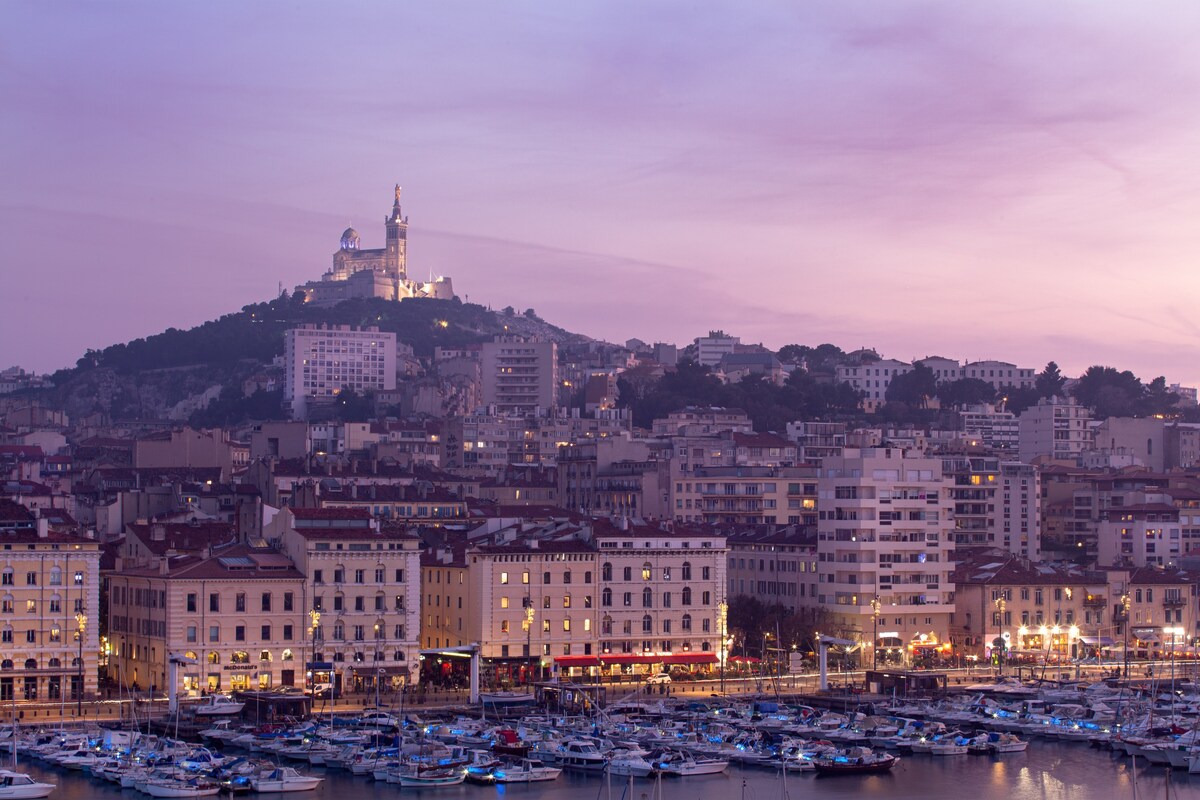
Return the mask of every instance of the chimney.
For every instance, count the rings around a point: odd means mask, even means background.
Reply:
[[[37,519],[37,534],[38,538],[47,538],[49,531],[49,521],[47,518],[39,516]]]
[[[166,526],[160,523],[156,523],[151,526],[150,535],[151,541],[165,541],[166,537]]]

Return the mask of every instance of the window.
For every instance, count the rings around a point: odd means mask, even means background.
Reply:
[[[571,621],[569,617],[568,618],[564,618],[563,623],[563,632],[570,632],[571,628]]]
[[[623,605],[626,607],[632,607],[632,592],[625,592],[623,595]]]
[[[282,637],[284,641],[293,641],[294,637],[294,627],[290,624],[283,625]],[[286,650],[284,660],[291,660],[286,655],[291,652]]]
[[[682,616],[681,625],[681,630],[686,631],[692,631],[692,619],[690,614],[686,614]]]
[[[186,610],[194,614],[197,610],[197,595],[194,593],[189,593],[186,597]]]
[[[193,625],[191,626],[187,626],[186,631],[186,641],[190,643],[195,643],[197,640],[197,627]]]
[[[74,584],[78,586],[83,584],[84,580],[84,575],[82,571],[76,571],[74,574]]]
[[[613,573],[612,564],[609,562],[605,562],[602,567],[602,582],[611,582],[613,579]]]
[[[565,594],[563,600],[563,608],[571,608],[571,595]]]
[[[623,580],[627,582],[632,580],[632,567],[626,566],[623,570]]]
[[[375,570],[375,583],[385,583],[385,568],[381,567],[377,567]]]
[[[334,583],[344,583],[344,568],[335,568],[333,576]]]
[[[500,584],[505,585],[509,583],[509,576],[508,572],[500,572]]]
[[[271,625],[267,624],[261,626],[261,641],[271,641]]]
[[[684,562],[681,568],[681,580],[687,581],[692,579],[692,568],[690,562]]]
[[[508,620],[502,620],[500,629],[502,633],[506,634],[510,632],[510,624]]]
[[[209,600],[209,612],[219,612],[220,610],[219,593],[210,593]]]
[[[500,599],[500,608],[505,609],[509,608],[509,598],[506,596],[502,596]]]
[[[548,586],[551,582],[551,572],[547,571],[543,573],[543,584]]]
[[[652,617],[648,614],[643,616],[642,621],[642,632],[647,633],[652,632]]]
[[[272,601],[270,592],[263,592],[261,599],[261,608],[263,612],[270,612],[272,609]]]
[[[584,584],[592,584],[592,571],[585,571],[584,576]]]
[[[692,604],[692,592],[691,587],[684,587],[681,592],[682,596],[681,601],[682,605],[689,606]]]
[[[643,564],[641,575],[643,581],[647,581],[651,580],[652,574],[652,566],[648,561]]]
[[[242,613],[246,612],[246,597],[245,593],[237,593],[235,597],[235,612]]]
[[[27,572],[27,576],[26,581],[27,585],[33,586],[37,585],[37,572]]]
[[[530,572],[527,570],[522,572],[522,585],[530,585]]]
[[[602,591],[602,606],[607,607],[612,607],[612,590],[606,586]]]
[[[15,585],[14,571],[9,568],[0,573],[0,585],[9,586]]]
[[[548,595],[543,597],[543,609],[551,609],[551,602],[552,598]]]
[[[566,570],[563,575],[563,584],[570,584],[572,581],[572,574],[570,570]]]
[[[220,628],[217,624],[209,627],[209,641],[215,643],[220,641]]]
[[[355,584],[365,584],[365,569],[355,569]]]
[[[245,625],[239,625],[235,627],[235,641],[245,641]]]
[[[671,608],[671,592],[663,592],[663,608]]]
[[[645,608],[649,608],[653,607],[652,604],[653,593],[651,588],[647,587],[643,590],[642,597],[642,606]]]
[[[333,611],[340,611],[344,610],[344,598],[341,594],[336,594],[333,599]]]
[[[316,569],[313,573],[313,579],[315,584],[320,584],[324,583],[323,576],[323,569]]]

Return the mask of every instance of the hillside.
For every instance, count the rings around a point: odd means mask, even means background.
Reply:
[[[375,299],[346,301],[331,308],[315,308],[296,297],[281,296],[272,301],[251,305],[188,330],[168,329],[163,333],[98,350],[88,350],[73,369],[61,370],[53,376],[55,388],[42,393],[41,402],[64,409],[74,419],[100,412],[114,419],[187,418],[193,410],[204,408],[225,389],[225,396],[241,395],[241,384],[267,367],[283,352],[284,331],[302,323],[372,325],[397,334],[397,341],[411,346],[419,358],[431,357],[435,347],[454,347],[484,341],[503,333],[550,338],[561,343],[588,339],[529,316],[492,311],[482,306],[453,300],[408,299],[398,303]]]

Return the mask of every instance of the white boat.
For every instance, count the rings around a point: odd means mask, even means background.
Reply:
[[[701,757],[697,758],[685,751],[667,751],[653,763],[662,774],[684,777],[699,775],[717,774],[725,771],[728,766],[728,760]]]
[[[398,772],[396,781],[392,781],[392,775],[388,776],[388,783],[397,782],[401,787],[418,788],[430,788],[459,785],[465,781],[466,771],[464,767],[458,767],[423,769],[415,769],[407,767]]]
[[[4,770],[0,770],[0,798],[16,800],[23,800],[35,798],[45,798],[56,788],[55,784],[42,783],[35,781],[27,774]]]
[[[220,785],[216,783],[194,778],[186,780],[180,779],[163,778],[151,780],[139,785],[139,790],[153,797],[170,798],[192,798],[216,795],[220,790]]]
[[[287,767],[280,767],[268,772],[261,773],[256,777],[251,778],[251,785],[256,792],[290,792],[305,791],[314,789],[322,782],[324,778],[303,775],[293,768]]]
[[[209,696],[199,704],[194,707],[194,714],[199,717],[226,716],[240,714],[244,707],[245,703],[224,695],[215,694]]]
[[[524,758],[520,762],[502,765],[494,769],[492,773],[496,783],[529,783],[556,780],[560,775],[562,770],[556,767],[546,766],[540,762]]]
[[[607,765],[607,759],[592,742],[584,740],[568,740],[555,753],[558,764],[565,768],[584,771],[599,772],[604,770]]]
[[[622,777],[647,777],[655,772],[655,767],[642,754],[629,751],[615,751],[609,759],[608,770],[611,775]]]

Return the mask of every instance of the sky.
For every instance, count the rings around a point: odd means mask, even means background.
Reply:
[[[460,297],[497,308],[533,308],[546,320],[597,338],[686,343],[714,328],[775,348],[791,343],[868,347],[902,361],[934,354],[965,360],[999,359],[1038,369],[1053,358],[1070,376],[1098,363],[1196,386],[1200,239],[1200,3],[1165,1],[1154,5],[1091,1],[977,3],[837,0],[829,2],[338,2],[52,2],[7,0],[0,7],[0,365],[46,371],[73,364],[85,350],[202,322],[321,276],[346,225],[355,225],[366,247],[381,247],[394,183],[403,185],[411,276],[450,275]]]

